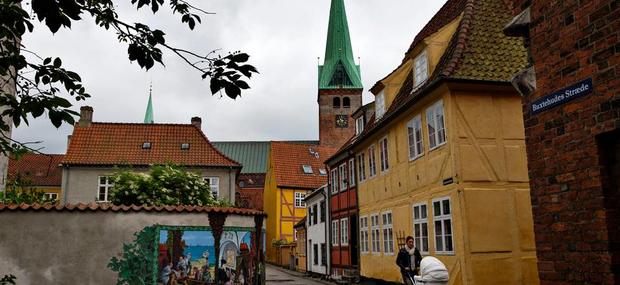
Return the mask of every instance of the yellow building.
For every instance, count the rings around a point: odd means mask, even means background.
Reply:
[[[412,235],[423,256],[432,255],[444,262],[450,271],[450,284],[538,284],[537,267],[530,199],[521,104],[521,99],[510,84],[510,78],[527,64],[526,52],[520,41],[504,37],[502,27],[512,16],[502,0],[449,0],[415,38],[401,65],[372,88],[375,99],[375,114],[351,145],[340,151],[356,153],[359,200],[361,277],[370,279],[403,282],[395,261],[399,248],[399,237]]]
[[[290,243],[294,241],[294,225],[306,216],[306,209],[304,199],[311,191],[327,183],[327,173],[322,162],[337,149],[318,145],[318,142],[311,144],[299,142],[271,142],[263,199],[264,203],[264,211],[268,216],[266,223],[266,257],[268,262],[276,262],[277,256],[274,243]]]

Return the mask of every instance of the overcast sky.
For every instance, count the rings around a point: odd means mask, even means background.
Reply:
[[[148,97],[149,83],[153,84],[154,119],[156,123],[189,123],[192,115],[203,118],[203,130],[210,140],[271,140],[318,139],[317,74],[318,57],[323,58],[327,31],[330,0],[203,0],[192,2],[216,15],[202,15],[203,23],[192,32],[180,21],[180,17],[164,10],[153,16],[146,8],[138,11],[123,2],[117,9],[121,18],[129,22],[140,21],[167,32],[167,43],[199,52],[221,49],[221,53],[239,50],[251,54],[250,62],[261,72],[249,82],[251,87],[236,100],[210,95],[208,80],[201,80],[200,75],[172,54],[166,53],[163,60],[167,67],[158,66],[147,72],[129,62],[125,45],[118,43],[113,32],[105,31],[93,24],[93,19],[85,15],[85,20],[74,24],[71,30],[62,30],[53,35],[45,26],[37,25],[34,33],[24,37],[24,45],[44,57],[59,56],[66,67],[80,74],[92,98],[75,104],[75,110],[84,105],[93,106],[95,122],[143,122]],[[368,90],[377,81],[397,67],[414,37],[443,4],[445,0],[345,0],[354,53],[361,61],[362,78],[364,85],[364,104],[374,100]],[[13,130],[13,138],[22,141],[44,141],[35,147],[46,153],[66,153],[66,137],[72,132],[72,126],[53,127],[46,117],[31,121],[30,126],[23,125]]]

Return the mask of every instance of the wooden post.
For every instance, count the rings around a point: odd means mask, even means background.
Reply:
[[[214,279],[216,284],[219,284],[219,278],[218,274],[220,265],[220,246],[221,236],[222,236],[227,215],[222,213],[209,213],[208,215],[210,228],[211,227],[214,239],[215,259],[215,274]]]

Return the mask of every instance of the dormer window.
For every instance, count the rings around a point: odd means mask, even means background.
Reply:
[[[319,174],[322,176],[326,176],[327,174],[327,173],[326,169],[322,168],[319,169]]]
[[[142,145],[142,149],[151,149],[152,146],[151,142],[144,142]]]
[[[309,165],[303,165],[302,168],[304,173],[307,174],[313,174],[313,170],[311,166]]]
[[[365,117],[361,116],[360,117],[356,119],[356,135],[357,135],[361,134],[364,128],[364,118]]]
[[[188,143],[182,143],[181,146],[181,150],[189,150],[190,146],[190,144]]]
[[[384,93],[382,90],[375,98],[375,110],[376,118],[379,119],[384,115],[385,111],[385,98]]]
[[[426,51],[422,51],[414,60],[414,88],[416,88],[422,85],[428,78],[428,62],[427,53]]]

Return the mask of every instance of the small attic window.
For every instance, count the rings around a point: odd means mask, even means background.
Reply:
[[[182,143],[181,145],[181,149],[184,150],[189,150],[190,148],[190,144],[188,143]]]
[[[311,166],[309,165],[303,165],[302,168],[304,173],[307,174],[313,174],[313,170]]]
[[[144,142],[142,145],[142,149],[151,149],[152,145],[152,143],[150,142]]]
[[[327,174],[327,173],[326,169],[322,168],[319,169],[319,174],[322,176],[326,176]]]

